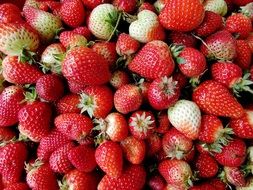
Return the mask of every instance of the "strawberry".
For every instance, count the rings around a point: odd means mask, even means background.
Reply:
[[[5,188],[2,190],[14,190],[12,189],[19,190],[29,190],[29,186],[25,183],[20,183],[22,182],[18,183],[14,183],[10,185],[9,185]]]
[[[147,149],[147,155],[151,157],[152,156],[153,156],[157,153],[162,150],[162,138],[158,135],[160,134],[154,133],[150,135],[148,139],[147,137],[146,143]]]
[[[223,24],[222,17],[218,14],[214,12],[211,11],[207,11],[206,10],[204,19],[200,26],[196,28],[194,32],[199,36],[201,37],[205,37],[210,35],[214,33],[218,30],[222,28]]]
[[[238,167],[245,161],[246,155],[246,146],[245,142],[239,139],[234,139],[234,140],[229,142],[228,145],[227,145],[222,148],[222,152],[214,154],[215,158],[218,162],[220,164],[224,166],[234,167]]]
[[[148,183],[148,187],[149,185],[150,189],[155,190],[164,190],[166,186],[166,183],[164,179],[158,174],[153,176],[149,179]]]
[[[130,34],[122,33],[118,36],[118,37],[116,45],[116,49],[117,53],[121,56],[129,56],[137,52],[140,46],[140,43],[129,35]]]
[[[81,111],[82,110],[78,108],[78,105],[80,101],[80,96],[77,94],[69,93],[71,94],[68,94],[64,96],[60,99],[57,101],[56,106],[57,112],[58,114],[71,113],[80,113]]]
[[[224,183],[220,180],[216,178],[212,179],[211,178],[210,184],[216,188],[216,190],[226,190],[226,184]]]
[[[60,115],[55,118],[54,123],[57,129],[65,135],[71,139],[80,142],[82,142],[90,132],[93,126],[92,120],[89,117],[74,113],[66,113]]]
[[[46,189],[49,187],[53,190],[58,190],[59,187],[58,186],[56,177],[54,173],[51,169],[48,163],[44,163],[38,160],[36,160],[36,162],[31,164],[27,164],[26,167],[27,176],[26,177],[26,181],[30,188],[33,189]]]
[[[129,70],[138,74],[146,78],[154,79],[165,76],[170,76],[174,70],[175,66],[175,64],[172,58],[172,56],[168,46],[165,42],[161,41],[153,41],[148,43],[138,52],[138,53],[134,58],[128,65]]]
[[[253,182],[253,178],[251,177],[249,178],[248,179],[246,183],[246,186],[244,187],[237,187],[237,190],[250,190],[252,188]]]
[[[16,134],[14,130],[10,128],[0,127],[0,140],[1,142],[5,141],[9,141],[17,136],[16,135]]]
[[[86,47],[87,43],[87,39],[83,36],[79,34],[77,34],[72,31],[64,31],[60,34],[59,39],[60,41],[63,46],[67,49],[71,49],[75,47],[83,46]]]
[[[98,141],[102,141],[106,139],[109,139],[115,142],[119,142],[125,139],[128,135],[128,124],[125,117],[121,114],[116,112],[113,112],[108,115],[107,115],[105,119],[95,119],[95,123],[99,124],[92,130],[99,130],[100,132],[98,136],[96,137]]]
[[[40,59],[42,66],[42,70],[45,72],[50,71],[53,73],[60,74],[61,72],[61,66],[62,58],[61,58],[64,54],[66,50],[65,49],[63,45],[59,43],[54,43],[47,46],[47,47],[43,52],[41,55],[41,61]]]
[[[228,183],[233,185],[237,187],[245,187],[246,183],[246,181],[244,175],[244,174],[239,168],[235,167],[224,167],[224,173],[221,174],[222,178],[226,178],[224,180],[228,182]]]
[[[91,9],[91,10],[95,8],[96,7],[101,4],[110,2],[110,0],[82,0],[84,5],[89,9]]]
[[[225,0],[205,0],[203,6],[204,4],[204,7],[206,11],[210,11],[218,14],[222,16],[226,15],[228,10],[228,8]]]
[[[82,93],[83,91],[87,86],[86,84],[80,84],[73,81],[67,81],[68,83],[68,87],[71,93],[78,94]]]
[[[245,115],[238,119],[231,119],[230,124],[230,126],[233,130],[236,136],[241,137],[239,138],[252,139],[253,137],[253,119],[252,121],[253,115],[253,110],[245,110]]]
[[[163,28],[159,22],[158,17],[154,12],[148,10],[144,10],[140,12],[139,12],[137,16],[137,20],[136,20],[130,24],[129,29],[129,35],[136,40],[137,40],[142,43],[145,43],[150,42],[154,40],[165,40],[165,32]]]
[[[129,165],[123,172],[121,176],[117,178],[114,178],[106,174],[99,183],[97,189],[100,190],[111,190],[116,189],[125,190],[142,189],[144,186],[146,177],[146,173],[144,169],[141,165]]]
[[[64,86],[63,82],[60,77],[54,74],[47,74],[49,75],[45,75],[39,78],[36,83],[36,92],[37,92],[40,99],[47,101],[56,101],[62,97],[64,93]]]
[[[82,1],[80,0],[67,0],[69,1],[64,1],[61,6],[60,11],[60,16],[64,23],[68,26],[75,28],[79,26],[84,22],[85,18],[85,12]]]
[[[155,8],[155,9],[159,14],[165,6],[166,4],[169,0],[156,0],[154,4],[153,4]]]
[[[110,40],[110,39],[114,33],[115,28],[117,28],[117,20],[118,22],[121,17],[121,13],[120,15],[118,11],[113,5],[109,4],[103,4],[99,5],[93,9],[89,17],[88,26],[89,29],[95,37],[96,37],[103,40]]]
[[[253,1],[249,0],[232,0],[232,4],[233,2],[234,4],[239,6],[243,6]]]
[[[150,4],[152,3],[146,2],[141,2],[143,3],[139,6],[138,11],[139,12],[140,12],[144,10],[149,10],[153,12],[156,12],[156,10],[154,6],[155,5]]]
[[[43,42],[47,42],[53,40],[57,32],[62,26],[61,20],[56,16],[55,16],[52,14],[35,8],[28,6],[26,6],[24,10],[24,15],[28,24],[32,26],[39,34],[42,41]]]
[[[161,23],[166,29],[184,32],[190,31],[196,28],[200,25],[204,18],[204,8],[200,1],[198,0],[176,0],[172,1],[168,1],[165,6],[162,10],[159,16],[159,19]]]
[[[92,36],[92,35],[90,31],[88,28],[89,27],[83,26],[79,26],[81,27],[78,27],[71,31],[73,32],[80,35],[84,36],[87,40],[91,40]]]
[[[216,190],[211,184],[207,183],[203,183],[199,185],[196,185],[192,186],[189,190]]]
[[[189,181],[192,176],[192,172],[190,167],[187,162],[180,160],[164,160],[159,164],[158,169],[161,175],[163,176],[167,183],[178,186],[183,186],[186,188],[188,185]]]
[[[112,86],[116,89],[118,89],[123,86],[130,83],[130,78],[126,72],[125,71],[117,70],[112,74],[111,80],[110,78],[110,82],[111,86]]]
[[[112,66],[116,63],[117,59],[116,47],[116,43],[112,42],[98,42],[94,44],[91,49],[102,56],[107,60],[109,65]]]
[[[73,167],[71,163],[68,158],[68,154],[70,150],[74,147],[73,143],[70,142],[57,149],[52,153],[49,159],[50,168],[56,173],[62,173],[64,174],[70,171]]]
[[[247,37],[246,41],[248,44],[250,48],[251,52],[253,52],[253,33],[250,33],[248,39]]]
[[[24,96],[24,92],[22,88],[17,86],[8,86],[10,87],[6,87],[0,95],[0,126],[6,127],[9,126],[16,124],[18,121],[18,113],[20,109],[24,106],[24,102],[22,102],[25,97]]]
[[[48,161],[51,154],[53,152],[64,145],[65,144],[66,144],[71,141],[64,135],[60,132],[56,130],[54,130],[50,132],[49,135],[46,136],[41,139],[39,145],[37,149],[37,155],[39,159],[46,162],[47,161]]]
[[[180,100],[176,102],[176,104],[168,109],[168,116],[171,123],[178,131],[182,133],[187,137],[193,140],[197,139],[198,138],[201,122],[201,113],[199,108],[196,103],[186,100]]]
[[[187,33],[180,32],[174,31],[172,31],[169,35],[169,39],[172,43],[176,45],[188,47],[195,47],[197,42],[197,40],[191,35]]]
[[[237,55],[235,60],[235,64],[236,63],[243,69],[249,69],[251,64],[251,59],[252,61],[251,54],[252,54],[251,51],[250,47],[246,41],[242,40],[236,40],[236,49]]]
[[[154,109],[159,110],[167,109],[168,108],[175,103],[178,99],[180,94],[180,90],[177,84],[177,81],[174,81],[172,77],[169,78],[165,76],[166,77],[161,77],[156,79],[153,81],[148,89],[148,99],[150,104]]]
[[[15,23],[0,23],[0,51],[4,53],[5,54],[13,56],[19,56],[25,48],[25,50],[34,51],[36,51],[39,45],[39,37],[36,31],[32,29],[29,25],[25,24]]]
[[[9,3],[5,3],[0,5],[0,23],[6,23],[19,22],[23,22],[21,15],[20,9],[14,4]]]
[[[98,179],[97,181],[95,174],[94,176],[93,173],[85,173],[80,171],[76,169],[70,171],[64,176],[62,184],[60,185],[60,189],[68,189],[72,188],[76,190],[88,189],[91,190],[96,190],[97,183]]]
[[[217,163],[213,157],[211,155],[207,154],[200,154],[197,158],[195,163],[198,174],[199,177],[204,178],[209,178],[214,177],[217,173],[219,168]]]
[[[107,175],[114,178],[120,177],[121,173],[122,175],[123,165],[123,156],[122,149],[119,144],[116,143],[111,141],[107,141],[98,146],[95,152],[95,158],[98,165]]]
[[[107,62],[103,57],[92,50],[86,47],[78,47],[68,51],[68,52],[62,64],[62,71],[63,75],[66,79],[70,80],[79,84],[95,85],[99,85],[108,82],[110,78],[109,66]]]
[[[223,31],[219,31],[207,37],[204,44],[202,44],[200,49],[203,54],[209,59],[216,59],[225,61],[228,60],[233,60],[236,56],[236,45],[235,41],[233,37],[228,31],[222,30]]]
[[[47,4],[45,5],[47,6],[49,10],[51,10],[52,13],[57,16],[60,17],[60,11],[62,3],[61,2],[51,1],[47,1],[43,4]]]
[[[162,143],[163,149],[166,154],[166,158],[167,157],[174,159],[174,158],[178,159],[182,159],[192,150],[193,146],[192,140],[187,137],[174,128],[172,128],[166,133],[165,133],[162,139]]]
[[[230,93],[226,87],[225,87],[221,84],[215,81],[211,80],[207,80],[199,85],[194,91],[192,96],[193,100],[199,107],[202,111],[208,114],[219,116],[234,118],[239,118],[243,116],[244,112],[243,108],[242,107],[238,102]]]
[[[114,105],[117,111],[121,113],[126,114],[133,111],[138,110],[142,103],[142,97],[138,87],[134,85],[128,84],[126,85],[124,85],[118,89],[116,91],[114,95]]]
[[[178,71],[179,72],[175,72],[172,77],[173,77],[174,80],[178,82],[179,83],[177,83],[179,88],[182,89],[187,86],[188,82],[187,77],[180,72]]]
[[[239,12],[240,12],[251,19],[252,22],[253,20],[253,2],[249,3],[244,6],[242,6],[241,5],[240,10]]]
[[[134,12],[136,7],[137,7],[137,3],[136,0],[113,0],[112,4],[116,7],[119,9],[117,10],[123,11],[127,13],[132,13]]]
[[[159,112],[158,116],[157,117],[158,124],[156,129],[155,130],[157,133],[164,134],[168,131],[171,126],[170,122],[169,121],[168,116],[166,112]]]
[[[133,136],[128,136],[127,138],[120,142],[122,143],[120,144],[122,148],[124,156],[130,163],[135,164],[141,164],[145,157],[146,150],[146,146],[144,141],[136,138]]]
[[[84,172],[90,172],[95,169],[96,165],[95,154],[95,149],[86,145],[80,145],[76,147],[75,147],[70,150],[68,154],[68,158],[74,167],[78,169],[79,171]]]
[[[2,181],[5,186],[21,181],[22,174],[24,166],[24,162],[26,161],[28,152],[27,149],[26,145],[22,142],[12,142],[10,141],[9,143],[2,147],[1,146],[0,159],[0,173],[2,176]]]

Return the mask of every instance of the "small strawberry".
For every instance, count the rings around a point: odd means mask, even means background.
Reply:
[[[68,154],[69,152],[74,146],[72,142],[70,142],[57,149],[52,153],[49,160],[50,168],[56,173],[62,173],[64,174],[70,171],[73,167],[71,163],[68,158]]]
[[[167,157],[174,159],[174,158],[178,159],[182,159],[191,151],[193,147],[193,143],[192,140],[187,137],[174,128],[172,128],[166,133],[165,133],[162,139],[162,143],[163,149]]]
[[[170,30],[179,31],[183,32],[190,31],[196,28],[200,25],[204,18],[204,8],[202,4],[199,0],[186,0],[188,1],[182,0],[175,0],[173,1],[168,1],[165,6],[162,10],[159,16],[159,19],[161,23],[166,29]]]
[[[248,43],[244,40],[236,40],[236,49],[237,55],[235,59],[235,63],[239,65],[242,69],[249,69],[251,64],[252,57],[250,56],[252,55],[250,47]]]
[[[18,121],[18,113],[20,109],[24,106],[24,102],[23,101],[25,97],[24,96],[24,91],[21,87],[15,86],[8,86],[10,87],[6,87],[0,95],[0,126],[6,127],[9,126],[16,124]]]
[[[218,30],[222,28],[223,24],[222,17],[218,14],[211,11],[207,11],[206,10],[204,19],[203,21],[199,27],[195,29],[195,31],[193,32],[197,33],[195,34],[201,37],[205,37],[210,35],[214,33]]]
[[[43,42],[47,42],[53,40],[57,32],[62,26],[61,20],[56,16],[52,14],[35,8],[28,6],[26,6],[24,10],[24,15],[26,19],[27,23],[33,27],[39,34],[42,41]]]
[[[204,4],[204,7],[206,11],[210,11],[220,15],[223,16],[227,14],[228,8],[225,0],[205,0],[203,6]]]
[[[149,185],[150,189],[155,190],[165,190],[166,184],[165,179],[164,181],[163,177],[158,174],[153,176],[148,180],[148,187]]]
[[[139,6],[138,11],[139,12],[140,12],[144,10],[149,10],[153,12],[157,12],[156,11],[155,7],[150,3],[148,2],[144,2]]]
[[[217,163],[213,157],[211,155],[207,154],[200,154],[197,158],[195,163],[198,174],[199,177],[204,178],[209,178],[214,177],[217,173],[219,168]]]
[[[30,188],[33,189],[46,189],[50,186],[50,190],[58,190],[59,187],[58,186],[56,177],[54,173],[51,169],[48,163],[44,163],[38,160],[36,160],[36,162],[31,164],[27,164],[26,167],[27,176],[26,177],[26,181]]]
[[[246,41],[248,44],[250,48],[252,54],[253,52],[253,33],[250,33],[249,37],[246,39]],[[246,46],[245,45],[245,47],[246,47]]]
[[[108,82],[110,78],[109,66],[107,62],[103,57],[92,50],[86,47],[78,47],[68,51],[68,52],[62,64],[62,71],[63,75],[66,79],[70,80],[79,84],[95,85],[99,85]]]
[[[79,26],[81,27],[78,27],[71,31],[73,32],[80,35],[84,36],[87,40],[91,40],[92,36],[92,35],[90,31],[88,28],[89,27],[83,26]]]
[[[117,142],[107,141],[98,146],[95,153],[95,158],[98,165],[107,175],[112,177],[115,178],[119,177],[122,175],[123,165],[123,156],[122,149],[119,144],[115,143]]]
[[[148,90],[148,99],[150,104],[154,109],[159,110],[167,109],[168,108],[175,103],[178,99],[180,94],[180,90],[177,84],[177,81],[174,81],[172,77],[169,78],[165,76],[166,77],[161,77],[154,80],[151,84]]]
[[[122,33],[118,36],[118,37],[116,45],[116,49],[117,53],[121,56],[129,56],[137,52],[140,46],[140,43],[129,35],[130,34]]]
[[[145,45],[128,65],[129,70],[138,74],[145,78],[154,79],[165,76],[170,76],[174,70],[175,66],[175,64],[172,58],[172,55],[168,46],[165,42],[161,41],[153,41],[146,44]]]
[[[146,146],[144,141],[142,140],[140,140],[132,136],[128,136],[127,138],[120,142],[122,143],[120,144],[122,148],[124,157],[131,163],[134,164],[141,164],[145,157],[146,151]]]
[[[174,106],[169,108],[168,111],[168,116],[171,123],[178,131],[182,133],[187,137],[194,140],[198,138],[201,122],[201,113],[199,108],[196,103],[186,100],[178,100]]]
[[[19,22],[23,22],[23,21],[20,10],[15,4],[8,3],[4,3],[0,5],[0,23],[8,23]]]
[[[157,153],[162,150],[162,138],[158,135],[160,134],[154,133],[150,135],[149,138],[146,139],[147,151],[147,155],[149,156],[153,156]]]
[[[220,174],[221,178],[225,178],[221,180],[223,180],[228,183],[237,187],[245,187],[246,183],[245,177],[244,174],[239,168],[235,167],[224,167],[224,171]]]
[[[84,7],[88,7],[87,8],[92,10],[93,9],[96,7],[101,4],[110,2],[110,0],[82,0],[84,5],[86,6]]]
[[[123,172],[121,176],[117,178],[114,178],[108,175],[109,174],[105,175],[99,183],[97,189],[100,190],[111,190],[115,189],[126,190],[143,189],[146,179],[146,173],[144,169],[141,165],[129,165]]]
[[[85,12],[82,1],[80,0],[67,0],[69,1],[64,1],[61,6],[60,11],[60,16],[62,21],[68,26],[75,28],[81,25],[85,20]]]
[[[89,117],[74,113],[66,113],[60,115],[55,118],[54,123],[57,129],[65,135],[71,139],[76,141],[81,142],[88,136],[90,132],[93,127],[93,125],[92,121]]]
[[[86,145],[80,145],[76,147],[75,147],[70,150],[68,154],[68,158],[72,164],[75,168],[82,172],[90,172],[95,169],[96,165],[95,154],[95,149]]]
[[[235,41],[233,37],[228,31],[222,30],[223,31],[219,31],[207,37],[204,44],[202,44],[200,49],[203,54],[209,59],[216,59],[225,61],[228,60],[233,60],[236,56],[236,45]]]
[[[1,142],[5,141],[9,141],[17,136],[16,135],[16,134],[14,130],[10,128],[0,127],[0,140]]]
[[[25,183],[20,183],[22,182],[18,183],[14,183],[10,185],[9,185],[5,188],[2,190],[14,190],[12,189],[19,190],[29,190],[29,186]]]
[[[68,94],[64,96],[60,99],[57,101],[56,106],[57,112],[58,114],[71,113],[80,113],[82,109],[78,108],[78,104],[80,103],[80,96],[77,94],[69,93],[71,94]]]
[[[136,0],[113,0],[112,4],[116,7],[119,9],[117,10],[123,11],[127,13],[133,13],[135,10],[137,6],[137,4]]]
[[[72,31],[65,31],[61,32],[61,33],[59,37],[59,39],[62,45],[67,49],[71,49],[77,47],[82,46],[86,47],[87,43],[87,39],[83,36],[79,34],[77,34]]]
[[[169,39],[173,44],[181,46],[190,47],[195,47],[197,42],[196,38],[195,38],[191,35],[187,33],[180,32],[174,31],[172,31],[169,35]]]
[[[24,162],[26,161],[28,152],[27,149],[26,145],[22,142],[10,142],[2,147],[1,146],[0,159],[0,173],[2,176],[2,181],[5,186],[12,184],[16,182],[20,182],[21,180],[22,174],[24,167]]]
[[[217,82],[212,80],[209,80],[202,83],[194,90],[193,95],[193,101],[199,106],[201,110],[208,114],[219,116],[235,118],[239,118],[243,116],[244,112],[243,108],[242,107],[238,101],[233,97],[226,87],[225,87],[221,84]]]
[[[128,85],[125,85],[116,90],[115,94],[114,95],[114,105],[117,111],[121,113],[126,114],[128,113],[139,109],[142,103],[142,96],[140,92],[138,87],[130,84],[126,84]]]
[[[111,86],[112,86],[116,89],[118,89],[123,86],[130,83],[130,78],[127,72],[119,70],[116,70],[112,75],[112,76],[110,80],[110,82]]]
[[[163,28],[159,22],[158,17],[154,12],[148,10],[144,10],[140,12],[139,12],[137,16],[137,20],[136,20],[130,24],[129,29],[129,35],[136,40],[137,40],[142,43],[145,43],[150,42],[156,40],[165,40],[165,32]]]
[[[226,190],[226,184],[221,181],[220,179],[215,178],[210,180],[210,184],[216,188],[216,190]]]
[[[164,112],[160,112],[157,117],[158,124],[156,129],[155,130],[157,133],[164,134],[168,131],[171,126],[171,125],[169,121],[168,116],[165,110]]]
[[[68,87],[71,93],[78,94],[82,93],[83,91],[87,86],[86,84],[81,84],[77,83],[74,81],[67,81],[68,83]]]
[[[246,146],[245,142],[239,139],[234,139],[234,140],[229,142],[228,145],[227,145],[222,148],[222,152],[213,154],[215,158],[218,162],[218,163],[224,166],[234,167],[238,167],[245,161],[246,155]]]

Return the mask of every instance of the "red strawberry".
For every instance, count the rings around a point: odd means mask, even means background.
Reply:
[[[246,39],[249,35],[252,29],[252,24],[250,19],[246,16],[240,13],[236,13],[228,17],[226,21],[225,29],[229,31],[231,33],[236,35],[237,36],[238,34],[238,38],[241,39]]]
[[[216,59],[225,61],[226,60],[233,60],[236,56],[236,45],[235,41],[233,37],[228,31],[224,30],[220,31],[219,31],[209,36],[205,39],[205,44],[202,44],[201,47],[201,52],[209,59]]]
[[[156,79],[153,81],[148,89],[148,99],[150,104],[154,109],[159,110],[167,109],[168,108],[175,103],[178,99],[180,94],[180,90],[177,84],[177,81],[174,81],[172,77],[169,78],[165,76],[166,77],[161,77]]]
[[[219,168],[217,163],[213,157],[211,155],[207,154],[201,154],[197,157],[196,162],[196,168],[198,172],[198,176],[202,178],[209,178],[214,177],[217,173]]]
[[[123,172],[121,176],[118,178],[114,178],[108,175],[109,174],[105,175],[99,183],[97,189],[100,190],[115,190],[113,189],[127,190],[142,189],[144,186],[146,177],[146,173],[143,167],[139,165],[129,165]]]
[[[35,189],[46,189],[50,187],[50,189],[54,190],[58,190],[59,187],[58,186],[56,177],[54,173],[51,169],[48,163],[42,163],[41,161],[37,160],[35,163],[26,165],[26,173],[27,171],[26,181],[30,188]]]
[[[39,145],[37,149],[37,155],[40,160],[44,161],[48,161],[51,154],[53,152],[64,145],[65,144],[66,144],[71,141],[64,135],[60,132],[56,130],[52,130],[49,135],[46,136],[41,139]]]
[[[183,186],[186,188],[192,175],[192,172],[190,167],[187,162],[180,160],[164,160],[159,164],[158,169],[160,173],[165,179],[167,182],[167,183],[178,186]]]
[[[245,115],[242,117],[238,119],[232,119],[229,126],[232,128],[235,135],[241,138],[252,139],[253,137],[253,110],[245,110]]]
[[[24,162],[26,161],[28,152],[26,146],[23,142],[10,142],[10,143],[2,147],[1,146],[0,159],[0,173],[2,176],[2,181],[5,186],[21,181],[22,174],[24,167]]]
[[[47,74],[49,75],[45,75],[39,78],[36,83],[36,92],[37,92],[39,97],[42,99],[46,101],[56,101],[62,97],[64,92],[64,86],[63,82],[59,76],[52,74]]]
[[[82,172],[90,172],[95,169],[96,165],[95,154],[95,149],[86,145],[80,145],[76,147],[75,147],[70,150],[68,154],[68,158],[72,164],[75,168]]]
[[[22,108],[19,112],[18,114],[19,124],[18,128],[21,134],[24,135],[33,141],[36,142],[40,141],[42,137],[44,137],[49,134],[51,118],[52,113],[50,105],[44,102],[34,101],[36,102],[29,103]]]
[[[180,32],[174,31],[172,31],[169,35],[169,39],[173,44],[177,45],[181,45],[187,47],[195,47],[197,42],[197,40],[191,35],[187,33]]]
[[[92,36],[92,34],[89,29],[85,26],[82,26],[78,27],[71,31],[73,32],[80,35],[84,36],[87,40],[91,40]]]
[[[68,86],[71,93],[78,94],[82,93],[83,91],[87,86],[86,84],[80,84],[73,81],[66,81],[68,82]]]
[[[140,46],[140,43],[129,35],[130,34],[122,33],[118,36],[118,37],[116,45],[116,49],[117,53],[121,56],[129,56],[135,53],[136,53]]]
[[[73,167],[71,163],[68,158],[68,154],[70,150],[74,147],[73,143],[67,143],[53,152],[50,157],[49,161],[50,167],[54,172],[61,173],[65,174],[66,173],[70,171]]]
[[[187,86],[188,82],[188,81],[187,77],[180,72],[179,71],[173,74],[173,79],[178,82],[178,85],[180,89],[182,89]]]
[[[127,13],[132,13],[134,12],[136,7],[137,7],[137,3],[136,0],[113,0],[113,3],[112,4],[117,7],[120,11],[123,11]]]
[[[203,183],[199,185],[196,185],[192,186],[189,190],[216,190],[211,184],[207,183]]]
[[[2,190],[14,190],[12,189],[19,190],[29,190],[29,186],[25,183],[20,183],[22,182],[18,183],[14,183],[10,185],[9,185],[5,188]]]
[[[5,141],[9,141],[17,136],[16,135],[16,134],[14,130],[10,128],[8,128],[0,127],[0,140],[1,142]]]
[[[237,187],[245,187],[246,185],[246,181],[244,175],[244,174],[239,168],[235,167],[224,167],[224,175],[223,173],[221,174],[226,176],[224,176],[225,180],[226,181],[230,184],[231,184]]]
[[[156,12],[155,8],[151,3],[147,2],[144,2],[139,6],[138,11],[139,12],[140,12],[144,10],[149,10],[153,12]]]
[[[149,138],[146,140],[147,150],[147,154],[148,156],[152,156],[159,152],[162,148],[162,140],[160,136],[158,134],[154,133],[152,134],[151,134]]]
[[[8,86],[10,87],[6,87],[0,95],[0,126],[9,126],[13,125],[18,122],[18,113],[19,111],[24,105],[23,101],[25,97],[24,96],[24,92],[22,88],[17,86]]]
[[[243,69],[249,69],[251,64],[251,53],[252,55],[250,47],[246,41],[244,40],[236,40],[236,49],[237,55],[235,60],[235,64],[236,63]]]
[[[220,180],[216,178],[215,178],[211,180],[210,183],[210,184],[216,188],[216,190],[226,190],[226,184],[224,183]]]
[[[20,9],[14,4],[9,3],[5,3],[0,5],[0,23],[6,23],[19,22],[23,22],[21,15]]]
[[[200,1],[198,0],[176,0],[174,1],[168,1],[165,6],[162,10],[159,16],[160,21],[163,26],[167,29],[169,30],[182,31],[190,31],[196,28],[200,25],[204,18],[204,8]]]
[[[148,186],[153,190],[165,190],[166,184],[165,180],[158,174],[153,176],[149,179],[148,184]]]
[[[130,84],[122,86],[118,89],[117,90],[114,95],[114,105],[117,111],[118,111],[121,113],[126,114],[133,111],[138,110],[142,103],[142,97],[138,87]]]
[[[220,164],[224,166],[234,167],[238,167],[245,161],[246,155],[246,146],[245,142],[239,139],[234,139],[234,140],[229,142],[228,145],[227,145],[222,148],[222,152],[214,154],[215,158],[219,163]]]
[[[174,128],[172,128],[166,133],[165,133],[162,139],[162,143],[163,149],[166,154],[166,158],[167,157],[174,159],[174,158],[178,159],[182,159],[191,151],[193,147],[193,143],[191,139],[188,138],[184,135]]]
[[[147,43],[138,53],[134,58],[128,65],[129,70],[138,74],[146,78],[155,79],[163,76],[167,76],[171,75],[174,70],[175,65],[170,51],[168,46],[165,42],[161,41],[154,41]]]
[[[226,87],[225,87],[221,84],[217,82],[212,80],[209,80],[202,83],[194,90],[193,95],[193,101],[199,106],[201,110],[208,114],[219,116],[229,117],[234,118],[239,118],[244,115],[244,111],[242,107],[238,102],[230,93]]]
[[[253,1],[249,0],[232,0],[232,3],[236,4],[234,5],[242,6],[247,4]]]
[[[80,113],[82,109],[78,108],[78,104],[80,103],[80,96],[77,94],[69,93],[71,94],[68,94],[64,96],[60,99],[57,102],[56,106],[57,112],[58,114],[71,113]]]
[[[45,5],[49,8],[47,9],[50,9],[53,14],[60,17],[60,11],[62,3],[61,2],[51,1],[47,1],[43,4],[47,4]]]
[[[93,9],[97,6],[101,4],[110,2],[110,0],[82,0],[84,5],[89,9]]]
[[[95,153],[95,158],[98,165],[107,175],[113,177],[113,178],[120,177],[121,173],[122,175],[123,165],[123,155],[122,150],[119,144],[116,143],[111,141],[107,141],[98,146]]]
[[[67,113],[59,115],[55,118],[54,123],[57,129],[65,135],[71,139],[76,141],[81,142],[87,137],[91,130],[93,126],[92,120],[86,116],[74,113]]]
[[[112,76],[110,80],[110,84],[116,89],[117,89],[125,85],[130,83],[130,78],[126,72],[125,71],[117,70],[112,74]]]
[[[79,26],[84,22],[85,18],[85,12],[82,1],[80,0],[67,0],[69,1],[64,1],[61,6],[60,11],[60,16],[62,20],[63,20],[65,24],[73,28],[75,28]]]
[[[204,19],[203,21],[199,27],[195,29],[195,31],[193,32],[197,33],[195,34],[201,37],[205,37],[210,35],[214,33],[223,26],[222,17],[218,14],[211,11],[207,11],[206,10]]]
[[[62,64],[62,70],[63,76],[69,80],[70,80],[79,84],[95,85],[99,85],[108,82],[110,78],[109,66],[106,60],[100,55],[96,53],[92,50],[86,47],[78,47],[69,51],[66,56]]]
[[[79,34],[77,34],[72,31],[65,31],[61,32],[61,33],[59,37],[59,39],[62,45],[67,49],[71,49],[77,47],[82,46],[86,47],[87,43],[87,39],[83,36]]]
[[[167,112],[160,112],[157,117],[158,123],[158,125],[156,129],[154,130],[158,133],[164,134],[168,131],[171,126],[171,125],[168,118]]]
[[[246,41],[248,44],[250,48],[252,53],[253,53],[253,33],[250,33],[249,37],[246,39]]]

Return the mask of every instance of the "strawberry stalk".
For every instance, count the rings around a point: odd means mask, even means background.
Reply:
[[[251,86],[253,83],[250,79],[249,81],[250,73],[246,73],[241,80],[240,80],[234,84],[233,83],[232,90],[233,88],[233,93],[238,97],[240,97],[239,92],[246,91],[252,94],[253,94],[253,90],[250,88],[250,84]]]
[[[119,12],[116,23],[114,26],[114,28],[111,34],[107,40],[108,43],[114,35],[117,30],[119,24],[122,16],[122,12]]]

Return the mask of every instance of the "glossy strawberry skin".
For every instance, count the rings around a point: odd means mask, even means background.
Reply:
[[[129,56],[130,55],[134,53],[136,53],[140,46],[140,44],[137,40],[133,39],[130,35],[125,33],[121,33],[118,37],[116,45],[116,50],[118,54],[122,56],[123,55]]]
[[[196,47],[197,40],[191,35],[187,33],[172,31],[169,35],[169,39],[173,44],[177,45],[181,45],[187,47]]]
[[[56,104],[57,113],[59,114],[70,113],[80,113],[81,109],[77,107],[79,106],[78,105],[80,101],[80,96],[77,94],[71,93],[69,94],[68,94],[59,99]]]
[[[6,23],[17,22],[21,22],[23,21],[21,15],[20,9],[14,4],[10,3],[5,3],[0,5],[0,23]]]
[[[249,69],[251,64],[251,60],[252,60],[250,47],[246,41],[244,40],[236,40],[236,47],[237,57],[236,55],[235,63],[241,67],[243,69]]]

